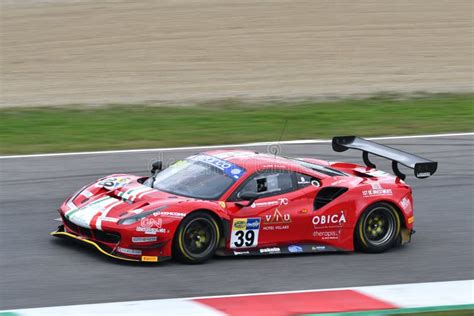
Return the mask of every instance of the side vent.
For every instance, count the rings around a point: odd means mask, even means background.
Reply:
[[[323,207],[328,204],[347,191],[349,189],[342,187],[325,187],[320,190],[317,195],[314,204],[314,209],[317,210]]]

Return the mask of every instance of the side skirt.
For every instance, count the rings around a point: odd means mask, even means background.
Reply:
[[[347,252],[349,251],[330,246],[318,244],[294,244],[296,245],[264,247],[248,249],[244,248],[236,249],[230,249],[232,250],[222,248],[217,250],[216,254],[220,256],[262,256],[269,255],[286,254],[309,253],[317,253],[340,252]]]

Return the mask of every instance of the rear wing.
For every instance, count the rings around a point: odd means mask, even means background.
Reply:
[[[426,159],[416,155],[412,154],[387,146],[361,138],[354,136],[343,136],[339,137],[334,137],[332,141],[333,150],[337,152],[342,152],[352,148],[363,152],[363,160],[367,167],[376,168],[376,167],[369,159],[369,153],[380,157],[392,160],[392,167],[393,171],[400,179],[404,180],[407,176],[401,172],[398,167],[399,163],[409,168],[414,169],[414,173],[417,178],[427,178],[435,173],[437,169],[437,162]]]

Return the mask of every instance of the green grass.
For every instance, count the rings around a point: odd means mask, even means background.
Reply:
[[[390,316],[394,315],[401,316],[470,316],[474,315],[474,305],[464,305],[442,306],[425,307],[407,308],[396,309],[374,310],[351,312],[325,313],[315,314],[307,314],[304,316]]]
[[[465,132],[474,130],[473,94],[451,95],[447,94],[405,99],[388,96],[381,96],[360,100],[343,100],[320,102],[310,101],[290,103],[255,104],[241,103],[237,101],[226,101],[190,106],[111,105],[96,107],[79,106],[28,108],[4,108],[0,110],[0,154],[18,154],[161,147],[239,143],[259,141],[274,141],[279,138],[286,120],[288,121],[283,139],[300,139],[327,138],[337,135],[355,134],[361,136],[390,135],[408,135],[426,133]]]
[[[407,316],[470,316],[474,315],[474,309],[465,309],[465,310],[445,311],[430,312],[412,313],[408,313],[402,314],[400,315]]]

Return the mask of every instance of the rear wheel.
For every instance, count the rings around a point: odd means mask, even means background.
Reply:
[[[196,264],[205,262],[213,256],[218,246],[220,238],[220,232],[218,222],[210,215],[203,212],[197,212],[189,215],[181,222],[175,235],[173,242],[173,256],[179,261],[186,263]]]
[[[400,235],[401,223],[399,214],[393,206],[387,203],[380,202],[372,205],[364,211],[357,224],[355,232],[355,238],[356,248],[364,252],[375,253],[384,252],[395,244]]]

